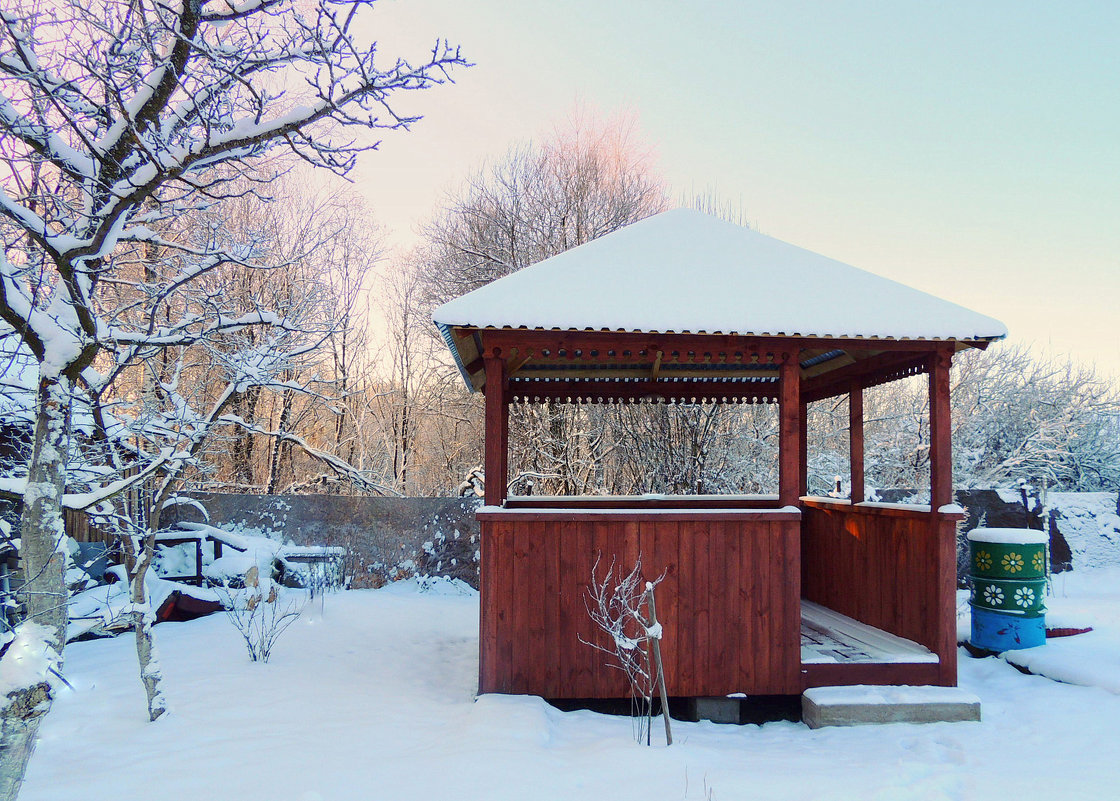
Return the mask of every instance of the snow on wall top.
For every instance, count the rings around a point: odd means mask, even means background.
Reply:
[[[681,208],[651,217],[523,269],[443,305],[432,315],[438,326],[453,326],[730,334],[737,335],[979,340],[1005,337],[1008,329],[999,321],[901,284],[697,211]]]

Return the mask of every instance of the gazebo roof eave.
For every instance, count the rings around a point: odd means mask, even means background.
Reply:
[[[544,348],[576,351],[578,355],[565,352],[562,363],[579,370],[579,365],[595,362],[581,351],[590,348],[647,348],[655,346],[664,351],[688,348],[688,353],[694,357],[697,348],[703,348],[705,353],[738,349],[740,353],[776,353],[788,348],[797,348],[799,352],[813,349],[875,352],[886,351],[916,354],[940,351],[951,345],[954,352],[972,348],[982,349],[1005,336],[907,338],[884,336],[812,336],[781,334],[749,334],[714,332],[642,331],[602,329],[455,326],[436,323],[470,392],[484,390],[483,351],[497,346],[507,355]],[[595,377],[606,393],[610,383],[626,384],[626,378],[612,378],[608,370],[601,370]],[[702,379],[716,383],[732,383],[726,375]],[[469,342],[470,352],[465,359],[460,346]],[[818,374],[828,374],[826,363],[816,369]],[[566,378],[558,370],[554,381],[563,382]],[[569,379],[586,383],[587,376],[581,375]],[[741,375],[734,383],[743,383]]]

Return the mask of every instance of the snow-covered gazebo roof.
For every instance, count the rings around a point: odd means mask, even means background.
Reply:
[[[997,320],[907,286],[698,211],[679,209],[656,215],[516,272],[439,307],[433,316],[470,383],[477,388],[481,378],[477,332],[496,329],[542,331],[712,335],[731,337],[831,340],[954,341],[958,347],[981,346],[1007,335],[1006,327]],[[835,350],[826,346],[805,358],[811,361]]]

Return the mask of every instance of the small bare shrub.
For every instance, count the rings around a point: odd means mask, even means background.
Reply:
[[[635,723],[635,739],[650,745],[653,714],[653,695],[656,690],[660,694],[667,744],[672,744],[668,702],[660,651],[662,628],[656,617],[654,589],[664,576],[651,582],[642,580],[640,554],[632,571],[624,575],[620,566],[616,572],[613,559],[602,580],[597,576],[601,555],[593,565],[591,582],[584,602],[591,620],[610,637],[611,646],[604,647],[581,638],[581,642],[599,650],[611,657],[610,666],[622,670],[627,676],[631,689],[632,713]]]
[[[299,617],[307,603],[307,599],[282,601],[278,585],[270,578],[260,579],[258,567],[254,566],[247,571],[241,588],[231,588],[228,582],[224,582],[217,590],[228,618],[244,639],[251,661],[268,662],[273,648],[282,633]]]

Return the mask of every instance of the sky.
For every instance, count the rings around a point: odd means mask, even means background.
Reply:
[[[759,231],[949,299],[1005,322],[1010,340],[1096,364],[1104,374],[1120,375],[1120,3],[952,2],[669,2],[665,0],[506,0],[381,0],[365,21],[364,35],[377,39],[384,56],[406,54],[418,61],[438,37],[459,44],[474,67],[455,72],[456,84],[402,97],[402,110],[424,116],[409,132],[386,134],[379,151],[365,156],[353,177],[394,244],[403,248],[415,240],[415,229],[467,176],[517,142],[543,138],[581,107],[606,115],[632,115],[674,197],[711,193],[736,209]]]

